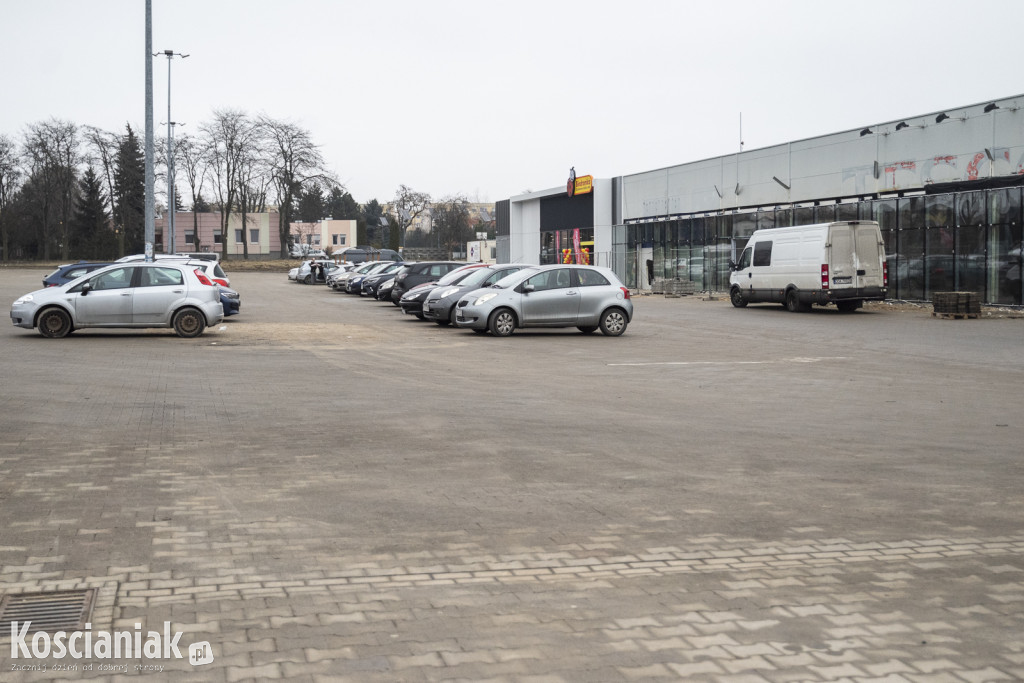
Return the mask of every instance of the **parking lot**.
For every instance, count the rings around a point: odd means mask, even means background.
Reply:
[[[82,587],[98,588],[93,630],[173,624],[187,642],[210,641],[216,661],[202,667],[166,660],[162,680],[534,681],[703,680],[726,681],[987,681],[1024,679],[1024,498],[1023,319],[947,320],[879,305],[847,316],[826,308],[798,315],[771,304],[735,310],[726,299],[634,297],[635,320],[618,339],[566,330],[519,331],[502,339],[417,321],[391,305],[290,282],[284,274],[231,272],[232,287],[242,293],[242,312],[195,339],[179,339],[171,330],[83,331],[55,341],[7,323],[0,329],[3,387],[0,405],[0,591],[11,593]],[[0,642],[3,680],[119,678],[109,671],[13,671],[6,640]],[[46,269],[0,269],[0,299],[6,303],[39,286]]]

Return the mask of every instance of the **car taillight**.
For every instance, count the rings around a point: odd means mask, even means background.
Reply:
[[[198,279],[202,285],[210,286],[214,286],[214,283],[199,269],[195,269],[194,272]]]
[[[829,289],[829,268],[828,264],[822,264],[821,269],[821,288],[825,290]]]
[[[620,287],[620,288],[623,293],[623,298],[628,301],[631,297],[630,296],[629,290],[625,287]]]
[[[216,278],[214,278],[213,281],[218,284],[225,287],[229,287],[229,283],[227,280]]]
[[[888,262],[884,260],[882,264],[884,269],[882,269],[883,275],[883,286],[888,287]]]

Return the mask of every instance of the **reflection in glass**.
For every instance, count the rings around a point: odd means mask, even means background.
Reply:
[[[923,300],[925,287],[924,264],[924,229],[900,229],[898,235],[897,274],[898,298],[908,300]]]
[[[956,233],[956,287],[957,291],[975,292],[981,296],[982,301],[987,300],[985,296],[986,292],[985,271],[986,264],[985,243],[986,227],[965,226],[958,229]]]
[[[1008,225],[992,225],[989,230],[987,271],[988,281],[988,301],[1006,305],[1022,305],[1022,267],[1024,263],[1022,256],[1022,226],[1018,224],[1014,226]]]
[[[955,291],[954,264],[955,229],[950,227],[928,229],[926,233],[925,276],[925,298],[929,300],[934,292],[942,292]]]

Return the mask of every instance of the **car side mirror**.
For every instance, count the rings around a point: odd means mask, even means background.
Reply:
[[[83,296],[88,294],[91,290],[91,285],[88,281],[82,285],[82,286],[80,291]]]
[[[529,293],[534,291],[535,290],[535,286],[531,284],[524,284],[522,288],[522,292],[525,293]]]

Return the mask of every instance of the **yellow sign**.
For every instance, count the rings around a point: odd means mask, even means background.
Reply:
[[[574,196],[577,195],[591,193],[593,188],[592,186],[593,178],[591,175],[586,175],[575,178]]]

